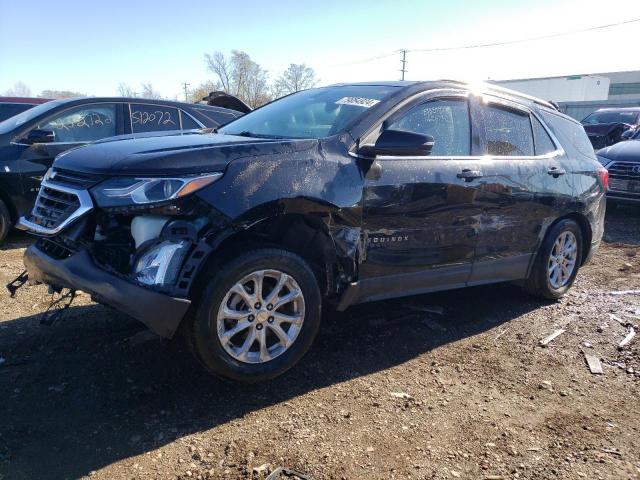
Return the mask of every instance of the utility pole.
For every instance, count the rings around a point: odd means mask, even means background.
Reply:
[[[402,76],[401,80],[405,81],[405,73],[407,72],[406,65],[407,61],[406,60],[406,56],[407,50],[405,49],[400,50],[400,52],[401,54],[402,52],[402,57],[401,61],[402,65],[402,69],[400,71],[402,72]]]
[[[184,82],[182,83],[184,90],[185,98],[185,102],[188,102],[188,87],[191,85],[188,83]]]

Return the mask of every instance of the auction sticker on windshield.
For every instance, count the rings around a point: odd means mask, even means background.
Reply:
[[[334,102],[337,104],[344,105],[361,106],[359,107],[369,108],[380,102],[378,100],[369,98],[357,97],[344,97]]]

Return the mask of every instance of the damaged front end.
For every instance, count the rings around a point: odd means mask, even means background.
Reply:
[[[217,180],[221,173],[188,177],[162,178],[104,177],[52,169],[46,176],[31,215],[20,220],[18,227],[38,236],[38,241],[27,249],[24,260],[30,281],[46,283],[56,290],[64,288],[86,291],[97,301],[114,307],[141,321],[154,332],[165,337],[172,337],[191,304],[189,294],[193,280],[212,248],[211,243],[227,224],[226,218],[191,194]]]

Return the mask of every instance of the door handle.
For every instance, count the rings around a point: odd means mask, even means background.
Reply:
[[[477,170],[465,169],[462,170],[462,171],[457,174],[457,178],[463,179],[468,182],[469,182],[475,179],[480,178],[483,176],[481,172]]]
[[[555,178],[557,178],[562,175],[566,174],[566,170],[562,168],[556,167],[555,166],[548,169],[547,173]]]

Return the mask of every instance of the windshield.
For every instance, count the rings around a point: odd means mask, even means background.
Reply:
[[[617,123],[635,124],[638,116],[638,112],[630,111],[605,111],[601,112],[595,112],[586,117],[582,122],[583,124],[588,125],[598,124]]]
[[[350,85],[348,86],[325,87],[299,92],[276,101],[246,115],[219,129],[219,133],[271,138],[323,138],[338,133],[354,120],[385,97],[396,91],[398,87],[365,85]]]
[[[37,117],[42,114],[47,112],[61,103],[61,101],[50,101],[36,106],[19,114],[0,122],[0,134],[5,134]]]

